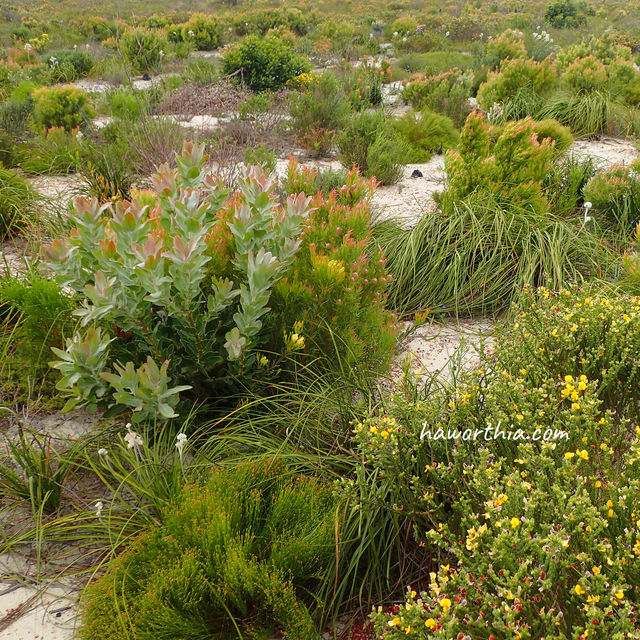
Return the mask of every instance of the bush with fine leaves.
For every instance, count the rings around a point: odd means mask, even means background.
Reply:
[[[293,475],[276,460],[258,464],[244,464],[216,471],[202,483],[186,486],[175,502],[161,513],[162,522],[136,538],[89,589],[84,602],[84,620],[79,637],[83,640],[155,640],[162,637],[180,640],[199,638],[226,639],[242,632],[244,637],[271,637],[277,627],[294,640],[314,640],[318,637],[313,618],[314,596],[320,593],[336,559],[336,537],[340,520],[340,503],[330,488],[312,479]]]

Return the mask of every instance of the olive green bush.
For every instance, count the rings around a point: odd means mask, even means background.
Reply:
[[[310,70],[310,65],[304,57],[294,51],[290,43],[277,35],[268,35],[263,37],[250,34],[226,53],[223,62],[223,72],[228,75],[233,74],[253,91],[278,90],[289,80],[300,74]]]
[[[420,112],[410,111],[392,123],[395,129],[411,149],[406,161],[414,163],[419,163],[428,161],[434,153],[441,153],[446,150],[455,147],[458,142],[459,137],[452,121],[446,116],[437,114],[426,109]]]
[[[410,153],[409,146],[395,130],[392,124],[386,117],[383,112],[377,111],[372,112],[366,111],[352,116],[337,138],[337,144],[340,154],[340,160],[345,168],[358,167],[366,176],[374,176],[379,181],[385,184],[393,184],[400,178],[404,165],[408,160]]]
[[[71,85],[72,86],[63,86],[41,87],[32,91],[33,105],[33,120],[35,125],[40,131],[45,132],[53,127],[62,127],[68,132],[78,128],[86,128],[95,113],[91,104],[87,93]]]

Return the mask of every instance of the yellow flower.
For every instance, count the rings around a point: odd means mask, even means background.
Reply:
[[[397,617],[395,617],[389,622],[389,626],[396,626],[400,623],[400,619]]]
[[[588,460],[589,456],[588,457],[588,452],[585,450],[580,450],[582,451],[577,451],[576,454],[581,458],[585,460]]]
[[[445,614],[449,607],[450,608],[452,603],[450,599],[445,597],[441,599],[440,604],[445,612]]]
[[[581,595],[582,595],[586,592],[584,588],[580,585],[578,583],[575,587],[575,590],[576,594]]]
[[[436,625],[436,621],[432,618],[428,618],[425,622],[425,626],[430,629],[433,629]]]
[[[601,572],[601,570],[599,566],[594,566],[593,568],[592,566],[592,571],[594,574],[595,575],[599,575]]]
[[[382,438],[386,440],[389,436],[389,431],[385,430],[383,430],[380,435],[381,435]]]
[[[572,452],[566,452],[564,456],[565,459],[568,460],[573,458],[575,454]]]
[[[515,517],[513,517],[510,522],[512,528],[515,529],[519,526],[520,526],[521,523],[519,519]]]
[[[599,480],[598,479],[595,483],[595,486],[596,488],[600,488],[602,485],[601,481]]]
[[[408,626],[404,628],[404,632],[407,634],[409,634],[411,631],[411,626]]]
[[[580,404],[575,402],[573,403],[572,404],[572,410],[579,410],[580,408]]]
[[[615,597],[619,600],[622,600],[624,597],[624,592],[621,590],[614,592]]]

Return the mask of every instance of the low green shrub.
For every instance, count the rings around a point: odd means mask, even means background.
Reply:
[[[406,84],[403,90],[403,99],[417,110],[427,109],[450,117],[454,123],[456,127],[462,127],[470,111],[468,99],[470,94],[467,77],[457,68],[438,75],[429,77],[415,76]]]
[[[155,71],[160,65],[168,47],[166,40],[162,37],[158,31],[138,28],[136,29],[129,29],[124,32],[120,39],[119,44],[123,57],[131,66],[134,72],[139,73],[147,73]]]
[[[210,15],[200,14],[193,14],[188,21],[181,26],[181,32],[182,40],[192,44],[198,50],[211,50],[215,49],[220,45],[222,33],[222,29],[218,20],[214,17]]]
[[[0,166],[0,238],[17,233],[33,222],[36,211],[36,206],[38,198],[36,193],[28,182],[14,171]]]
[[[166,635],[177,640],[198,637],[225,638],[238,633],[264,638],[280,627],[291,639],[314,640],[317,636],[312,615],[315,604],[313,597],[323,586],[323,579],[336,561],[336,534],[340,519],[340,505],[329,488],[312,479],[293,475],[276,462],[257,464],[245,464],[215,472],[199,485],[188,485],[172,506],[161,514],[161,524],[142,534],[112,563],[106,574],[90,586],[83,604],[83,622],[79,637],[88,640],[113,640],[134,637],[144,640]]]
[[[477,98],[480,105],[483,109],[488,110],[495,104],[503,101],[513,96],[520,91],[527,90],[537,94],[544,95],[552,88],[556,80],[556,70],[547,60],[539,62],[526,58],[518,58],[516,59],[508,59],[502,62],[498,71],[490,71],[486,81],[479,88]]]
[[[587,56],[589,57],[577,59],[567,67],[562,77],[574,91],[591,91],[602,87],[607,81],[607,73],[605,65],[594,56]]]
[[[573,143],[574,139],[569,128],[564,126],[552,119],[547,119],[534,122],[534,127],[538,142],[542,143],[545,139],[549,139],[553,141],[555,154],[560,155],[569,149]]]
[[[393,126],[400,136],[410,146],[410,152],[407,159],[408,162],[419,163],[428,161],[434,153],[441,153],[456,146],[459,137],[451,119],[446,116],[440,115],[427,110],[420,112],[410,111],[393,122]]]
[[[148,110],[148,106],[146,96],[141,92],[126,88],[119,88],[107,92],[105,99],[108,111],[111,116],[120,120],[135,120]]]
[[[40,87],[32,92],[34,105],[33,114],[33,120],[36,127],[41,131],[46,131],[54,127],[63,127],[68,133],[74,129],[86,127],[94,115],[94,111],[90,103],[89,94],[73,86],[54,86],[52,87]]]
[[[182,73],[182,78],[185,84],[198,84],[206,86],[215,82],[219,77],[219,71],[217,65],[212,61],[202,58],[190,59]]]
[[[514,30],[508,30],[491,39],[487,44],[484,63],[489,67],[494,70],[498,69],[504,60],[513,59],[522,59],[527,57],[527,52],[525,42],[519,32]]]
[[[555,0],[547,6],[545,14],[545,21],[552,27],[561,29],[564,28],[575,29],[585,24],[586,20],[585,16],[579,12],[578,5],[572,0]]]
[[[52,81],[57,82],[73,82],[88,75],[92,69],[94,64],[94,59],[89,53],[82,51],[70,49],[72,50],[56,50],[47,52],[47,61],[50,70]]]
[[[442,74],[448,71],[458,69],[466,71],[473,67],[473,59],[470,55],[456,51],[438,50],[440,51],[429,51],[425,53],[408,53],[400,56],[394,66],[402,70],[413,74],[418,73],[422,74],[426,77]],[[424,36],[421,39],[428,41]]]
[[[589,213],[596,225],[621,238],[624,247],[635,233],[636,226],[640,220],[640,177],[638,163],[628,166],[614,166],[596,174],[584,188],[584,200],[590,202],[593,207]]]
[[[273,172],[276,167],[276,159],[275,152],[266,148],[263,144],[255,147],[249,147],[245,150],[244,159],[245,164],[254,166],[257,165],[261,166],[267,173]]]
[[[353,115],[337,138],[337,144],[340,154],[340,160],[345,168],[358,167],[366,176],[374,176],[381,182],[387,184],[394,184],[401,175],[403,165],[407,162],[409,147],[394,130],[392,125],[381,111],[373,112],[366,111]]]
[[[287,81],[301,74],[310,70],[310,65],[304,57],[296,53],[287,41],[276,35],[260,36],[250,35],[227,52],[223,60],[223,72],[227,75],[233,74],[253,91],[276,90],[284,86]]]
[[[8,349],[4,354],[0,372],[2,383],[3,396],[15,402],[23,403],[33,399],[39,393],[45,395],[50,403],[56,399],[54,373],[48,366],[52,347],[63,347],[65,335],[71,332],[75,323],[72,319],[73,303],[54,282],[43,278],[36,273],[29,273],[26,278],[7,276],[0,279],[0,312],[4,330],[11,328]],[[5,340],[4,332],[1,341]]]
[[[32,174],[66,174],[74,172],[78,163],[79,141],[78,130],[68,131],[62,127],[53,127],[28,142],[21,144],[13,148],[13,162],[25,172]]]
[[[302,145],[319,156],[324,155],[333,145],[340,129],[344,124],[351,111],[349,103],[339,82],[333,73],[325,72],[320,75],[313,76],[309,84],[303,91],[292,94],[290,101],[290,110],[292,118],[292,125],[298,139]]]

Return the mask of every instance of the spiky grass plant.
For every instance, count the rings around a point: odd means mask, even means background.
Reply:
[[[0,166],[0,239],[24,231],[35,219],[38,197],[35,191],[28,182],[14,171]]]
[[[570,128],[575,135],[592,136],[599,134],[616,135],[625,135],[630,132],[633,120],[631,110],[623,102],[611,96],[608,92],[598,91],[576,93],[557,92],[541,105],[536,115],[538,119],[553,119]]]
[[[551,214],[533,212],[530,207],[502,201],[486,192],[479,192],[453,204],[449,213],[438,212],[422,217],[413,229],[403,229],[393,222],[385,222],[378,225],[374,234],[378,245],[388,258],[387,267],[394,277],[389,290],[389,303],[403,313],[428,308],[448,314],[474,315],[492,313],[506,308],[523,287],[549,282],[554,288],[570,281],[580,280],[584,275],[601,275],[613,258],[596,236],[584,227]]]

